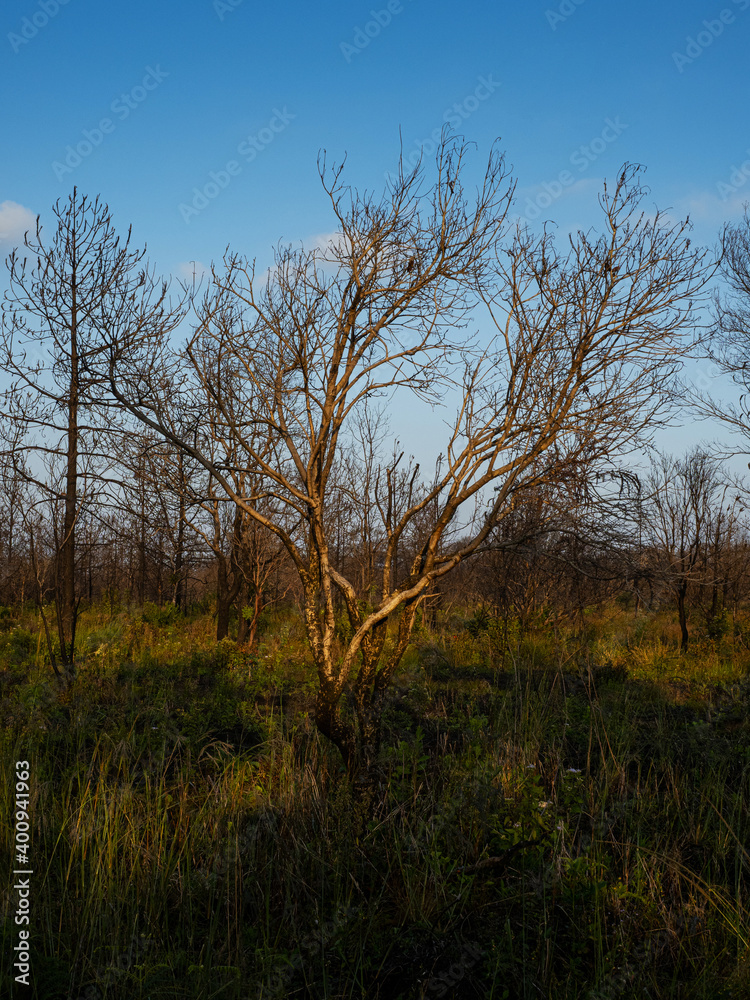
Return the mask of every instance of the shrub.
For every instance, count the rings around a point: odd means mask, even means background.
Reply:
[[[705,613],[705,628],[707,636],[714,641],[719,641],[729,633],[731,626],[728,611],[724,606],[715,611],[709,611]]]
[[[4,634],[0,640],[0,654],[13,665],[19,665],[25,662],[31,653],[36,649],[37,639],[30,631],[19,626]]]
[[[152,602],[145,602],[143,607],[142,616],[143,621],[151,625],[159,627],[164,627],[174,623],[180,618],[180,611],[174,604],[170,603],[160,606]]]
[[[467,621],[465,626],[470,635],[475,638],[481,634],[489,631],[492,620],[490,613],[486,608],[480,606]]]

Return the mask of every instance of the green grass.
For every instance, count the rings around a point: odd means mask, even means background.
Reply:
[[[530,631],[468,614],[431,633],[423,626],[397,677],[384,720],[380,799],[365,835],[357,839],[341,762],[310,721],[316,681],[299,620],[291,612],[269,624],[252,656],[228,640],[216,647],[208,614],[185,620],[152,608],[88,611],[81,622],[81,674],[65,693],[54,684],[33,613],[3,620],[0,647],[4,781],[0,848],[5,872],[12,869],[14,761],[31,760],[32,965],[38,998],[195,998],[235,1000],[260,997],[402,998],[750,998],[750,722],[750,677],[742,627],[716,644],[699,632],[688,656],[679,657],[669,615],[640,616],[615,607],[575,628],[541,618]],[[12,994],[13,893],[3,894],[0,993]]]

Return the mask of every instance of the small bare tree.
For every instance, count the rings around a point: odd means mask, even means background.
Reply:
[[[687,652],[689,641],[688,618],[688,599],[691,590],[710,589],[713,596],[713,614],[718,610],[719,591],[722,581],[721,555],[731,544],[736,530],[739,507],[736,496],[727,500],[729,484],[721,481],[720,462],[699,447],[677,460],[663,454],[654,463],[646,484],[646,496],[643,501],[643,541],[650,555],[651,575],[666,586],[676,602],[681,635],[681,652]]]
[[[165,343],[122,334],[109,342],[109,390],[122,407],[200,461],[237,505],[283,542],[302,581],[307,634],[318,672],[316,725],[339,748],[351,776],[369,786],[380,738],[380,720],[385,694],[407,646],[421,599],[437,581],[488,544],[516,494],[586,457],[611,456],[646,433],[665,405],[661,394],[686,348],[681,333],[692,324],[691,300],[707,279],[703,255],[690,248],[686,228],[638,213],[637,171],[628,168],[602,197],[603,235],[577,234],[564,254],[557,251],[550,235],[535,236],[522,228],[509,235],[505,220],[513,191],[501,157],[494,149],[475,197],[464,191],[466,147],[448,137],[437,152],[435,184],[423,193],[421,167],[400,175],[380,199],[344,188],[340,169],[320,171],[335,219],[336,236],[324,250],[279,249],[266,281],[259,286],[253,266],[229,253],[200,306],[196,331],[178,355]],[[385,459],[373,487],[383,538],[375,591],[364,605],[356,583],[335,560],[330,531],[333,476],[367,399],[403,391],[435,404],[457,400],[436,476],[394,509],[389,491],[397,469]],[[190,406],[216,408],[211,444],[182,438],[173,416],[176,401],[159,392],[164,370]],[[462,328],[484,303],[498,335],[482,344],[467,340]],[[394,571],[399,544],[417,521],[425,527],[414,557]],[[341,645],[336,632],[335,594],[345,605],[352,637]],[[252,488],[243,492],[232,474],[240,466],[258,473]],[[230,303],[233,321],[217,325],[213,318]],[[284,517],[264,513],[262,505],[269,498]]]
[[[209,476],[199,498],[190,505],[186,523],[214,555],[216,570],[216,640],[220,641],[228,636],[232,609],[235,604],[239,605],[238,641],[250,649],[254,647],[261,614],[276,599],[269,594],[268,585],[285,552],[278,540],[270,531],[249,516],[243,508],[230,500]],[[239,474],[236,486],[239,492],[245,493],[243,476]],[[287,587],[280,596],[286,596]]]
[[[9,284],[3,303],[0,331],[0,362],[12,381],[2,397],[7,418],[16,430],[12,437],[17,468],[40,499],[48,500],[55,541],[54,592],[59,656],[65,678],[74,676],[75,632],[80,599],[76,585],[76,530],[82,511],[105,476],[112,459],[99,445],[107,440],[101,411],[93,402],[98,395],[92,368],[103,345],[117,328],[168,333],[184,313],[166,308],[166,286],[159,286],[140,265],[146,251],[130,250],[130,231],[122,244],[116,234],[106,205],[79,195],[75,188],[70,198],[53,206],[57,226],[49,243],[44,242],[39,218],[34,235],[26,234],[24,247],[30,256],[13,251],[7,261]]]
[[[29,562],[28,535],[25,524],[24,517],[28,509],[28,494],[24,477],[18,467],[19,463],[15,458],[21,433],[19,428],[5,427],[5,431],[13,435],[0,446],[0,598],[4,603],[19,602],[23,604],[31,577]]]

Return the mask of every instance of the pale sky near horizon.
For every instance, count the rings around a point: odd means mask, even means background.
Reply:
[[[260,5],[249,0],[180,0],[104,4],[88,0],[15,0],[0,11],[3,157],[0,167],[0,254],[4,256],[38,215],[49,221],[52,203],[77,188],[108,203],[119,229],[132,224],[135,245],[145,244],[158,272],[184,277],[220,258],[227,245],[267,266],[277,242],[314,242],[332,231],[333,220],[315,168],[320,149],[336,161],[347,155],[345,179],[355,187],[379,190],[398,159],[400,134],[406,154],[429,153],[433,135],[447,122],[478,147],[477,166],[498,136],[518,185],[513,212],[538,225],[551,218],[563,232],[596,224],[602,181],[615,178],[624,161],[645,164],[649,210],[655,205],[677,217],[692,216],[697,242],[713,245],[723,222],[737,222],[750,195],[750,121],[746,112],[750,0],[668,0],[657,5],[640,0],[624,5],[595,0],[531,0],[523,4],[449,4],[443,0],[392,0],[358,3]],[[670,438],[675,449],[696,433],[693,425]],[[411,431],[429,436],[434,416]]]

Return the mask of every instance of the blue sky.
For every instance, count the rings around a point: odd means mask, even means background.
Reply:
[[[398,158],[400,129],[406,153],[417,151],[448,118],[461,122],[457,131],[478,144],[477,168],[498,136],[519,187],[513,213],[557,221],[563,230],[597,222],[596,194],[625,161],[646,164],[650,204],[694,219],[696,240],[712,244],[723,221],[737,221],[750,194],[750,118],[747,111],[750,0],[675,0],[618,4],[596,0],[528,0],[524,3],[459,5],[441,0],[260,4],[247,0],[134,0],[106,3],[89,0],[9,0],[0,13],[3,155],[0,167],[0,251],[7,252],[38,212],[45,222],[55,199],[67,197],[74,183],[87,195],[101,194],[122,229],[132,223],[135,244],[146,244],[159,272],[180,275],[220,257],[227,244],[267,265],[277,241],[313,241],[332,230],[331,214],[317,175],[316,159],[323,148],[335,161],[347,154],[346,180],[359,188],[379,189]]]

